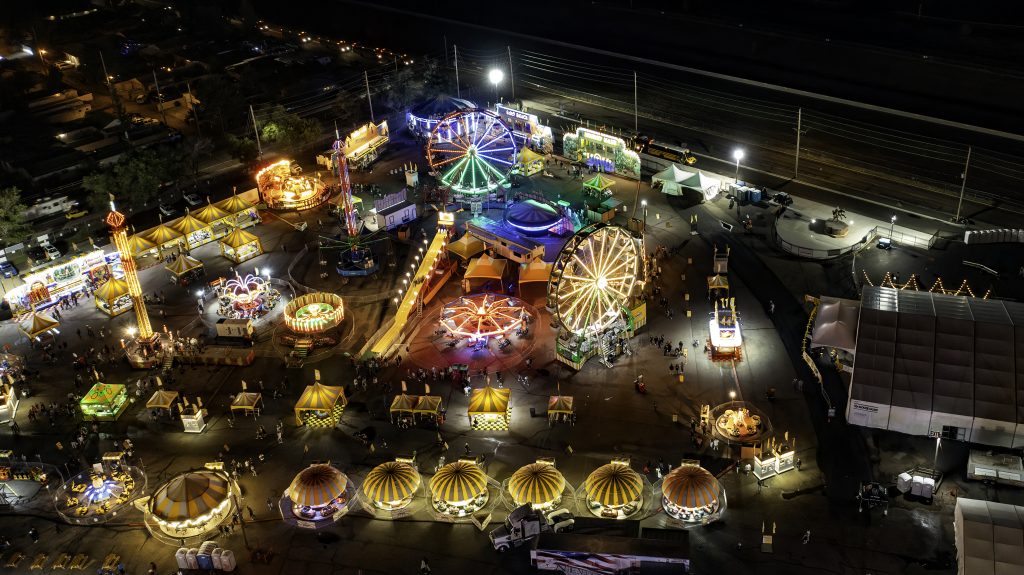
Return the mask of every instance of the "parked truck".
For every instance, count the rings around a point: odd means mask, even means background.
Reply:
[[[489,536],[495,549],[500,552],[504,552],[512,548],[517,547],[532,540],[542,533],[558,533],[572,530],[574,525],[574,518],[568,510],[563,508],[545,514],[533,509],[531,505],[527,504],[514,509],[508,516],[503,525],[491,531]]]
[[[544,533],[534,538],[531,553],[531,565],[540,571],[558,572],[567,575],[640,575],[649,574],[666,575],[685,574],[689,572],[689,548],[686,540],[681,541],[560,533]]]

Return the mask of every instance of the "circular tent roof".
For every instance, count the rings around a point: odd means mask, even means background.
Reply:
[[[611,463],[603,466],[594,471],[586,480],[584,486],[588,498],[607,507],[617,507],[626,505],[640,498],[643,490],[643,481],[639,474],[634,471],[627,465],[619,463]]]
[[[516,505],[530,504],[537,505],[548,503],[559,497],[565,486],[565,480],[561,473],[551,464],[538,462],[527,465],[516,471],[509,480],[508,489]]]
[[[432,478],[430,482],[431,491],[435,499],[447,502],[460,502],[472,499],[485,491],[487,487],[487,479],[480,467],[469,461],[457,461],[448,464],[441,468]]]
[[[197,518],[209,513],[227,500],[229,496],[229,489],[227,479],[221,475],[210,471],[186,472],[172,479],[159,488],[150,502],[150,512],[162,521],[184,521]]]
[[[531,199],[515,203],[506,210],[505,215],[506,222],[515,228],[529,235],[540,235],[558,223],[561,218],[559,211],[549,205]]]
[[[717,479],[709,472],[701,467],[694,465],[681,465],[668,474],[663,481],[662,490],[664,498],[669,502],[679,507],[687,509],[694,509],[706,506],[714,506],[718,501],[721,487]]]
[[[313,507],[320,507],[326,505],[344,493],[348,484],[348,480],[345,474],[328,464],[316,464],[308,467],[297,474],[288,488],[287,493],[292,502],[297,505]]]
[[[388,503],[402,500],[411,497],[419,487],[420,481],[420,475],[412,466],[405,462],[391,461],[377,466],[368,474],[362,484],[361,488],[364,495],[373,501],[379,503]]]
[[[442,94],[427,100],[411,108],[410,113],[413,117],[421,119],[438,119],[443,117],[450,113],[458,111],[476,108],[476,104],[471,101]]]

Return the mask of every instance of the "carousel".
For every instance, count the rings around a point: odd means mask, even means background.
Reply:
[[[93,292],[93,296],[96,307],[112,317],[131,310],[133,306],[133,302],[128,288],[128,284],[125,280],[112,277]]]
[[[229,233],[219,240],[221,255],[237,264],[251,259],[264,253],[260,239],[256,235],[236,227]]]
[[[57,489],[54,494],[54,501],[57,512],[67,522],[77,524],[104,522],[117,516],[118,512],[143,491],[146,485],[146,475],[141,469],[128,465],[122,452],[111,452],[103,455],[101,462],[94,464],[90,469],[71,478]]]
[[[556,468],[553,461],[547,460],[538,460],[519,469],[507,480],[507,491],[511,497],[514,509],[529,503],[534,509],[544,511],[551,510],[561,504],[564,491],[567,485],[563,476]]]
[[[471,428],[477,430],[505,431],[509,429],[511,414],[510,400],[511,390],[507,388],[494,388],[488,385],[485,387],[472,390],[469,403],[468,412]]]
[[[375,509],[386,511],[396,511],[404,509],[411,504],[420,485],[421,479],[419,473],[413,466],[411,460],[400,459],[394,461],[386,462],[375,467],[366,477],[361,486],[361,491],[365,499]]]
[[[234,319],[256,319],[265,315],[274,309],[281,297],[280,292],[272,287],[270,283],[258,275],[248,274],[244,277],[237,275],[218,288],[219,305],[217,312],[219,316]]]
[[[314,529],[329,526],[346,513],[356,490],[346,475],[328,463],[314,463],[297,474],[285,492],[281,502],[282,515],[286,521],[299,527]]]
[[[628,460],[613,460],[612,462],[597,469],[586,479],[583,488],[587,508],[594,516],[609,519],[627,519],[636,516],[641,510],[643,503],[644,480],[641,475],[632,469]]]
[[[529,316],[524,305],[518,298],[491,293],[484,293],[460,297],[443,305],[440,314],[440,323],[452,336],[474,340],[484,339],[490,337],[505,337],[510,333],[522,326]]]
[[[771,428],[768,418],[753,406],[743,401],[733,401],[715,407],[710,413],[715,434],[725,441],[732,443],[751,443],[756,442],[770,433]]]
[[[257,173],[256,180],[260,198],[272,209],[300,211],[313,208],[325,202],[330,194],[330,190],[319,177],[302,176],[294,173],[295,169],[291,161],[286,159],[267,166]]]
[[[441,467],[432,478],[429,484],[431,493],[431,506],[441,517],[453,519],[464,518],[484,508],[489,499],[487,477],[476,462],[471,459],[461,459]]]
[[[209,470],[185,472],[162,484],[151,497],[138,502],[146,513],[145,522],[151,533],[171,537],[176,545],[180,540],[203,536],[217,528],[231,517],[235,509],[236,490],[227,476],[221,472]]]
[[[287,327],[295,333],[304,334],[319,334],[339,325],[344,317],[344,309],[341,297],[334,294],[322,292],[316,292],[303,295],[291,301],[284,309],[284,320]]]
[[[661,488],[662,492],[662,507],[669,516],[688,526],[705,525],[720,518],[726,507],[726,498],[724,489],[716,478],[695,461],[683,461],[682,465],[671,471],[663,480]]]
[[[79,401],[84,421],[116,421],[128,406],[128,397],[127,390],[124,385],[114,384],[96,383]]]

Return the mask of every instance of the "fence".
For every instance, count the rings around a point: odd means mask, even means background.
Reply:
[[[938,234],[933,234],[926,239],[914,234],[907,233],[884,226],[877,226],[873,228],[857,243],[840,248],[832,249],[825,249],[809,248],[797,245],[787,241],[778,234],[776,226],[772,224],[771,228],[772,238],[778,247],[790,254],[809,259],[832,259],[850,253],[856,252],[880,238],[888,238],[897,244],[924,249],[931,249],[939,238]]]
[[[964,240],[967,245],[994,243],[1019,243],[1024,242],[1024,229],[998,229],[994,230],[985,230],[969,231],[965,232]]]

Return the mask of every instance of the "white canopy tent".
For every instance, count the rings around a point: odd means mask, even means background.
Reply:
[[[843,299],[824,296],[820,298],[820,303],[813,327],[810,345],[813,348],[817,347],[836,348],[854,355],[856,348],[857,327],[860,311],[860,301]]]
[[[705,200],[710,201],[719,193],[722,187],[722,180],[695,168],[676,164],[672,165],[652,177],[652,187],[661,186],[662,192],[668,195],[683,195],[687,189],[702,194]]]
[[[1024,575],[1024,507],[961,497],[957,499],[955,510],[954,533],[957,552],[958,575]]]

